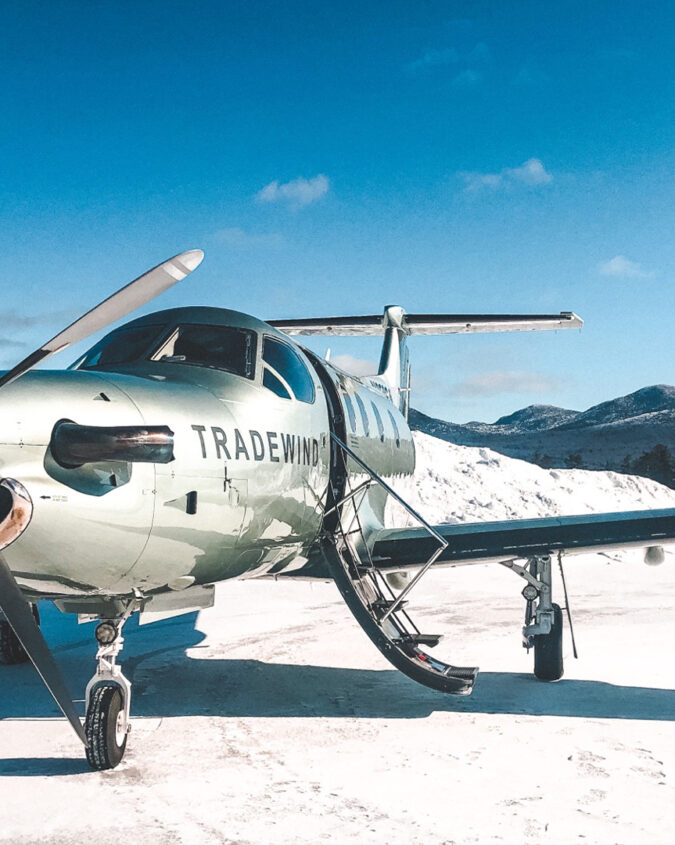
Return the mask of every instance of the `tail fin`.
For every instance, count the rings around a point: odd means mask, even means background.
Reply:
[[[385,307],[384,316],[374,315],[343,317],[272,320],[267,322],[278,329],[291,335],[375,335],[384,332],[384,340],[379,369],[379,375],[391,390],[398,405],[403,413],[407,413],[410,370],[406,340],[409,335],[417,335],[570,329],[583,327],[583,320],[573,312],[528,315],[518,314],[499,315],[485,314],[474,315],[466,314],[408,314],[399,306]]]
[[[406,315],[403,309],[398,306],[389,306],[385,310],[382,320],[385,333],[378,373],[391,392],[393,401],[407,420],[408,413],[410,388],[410,369],[409,352],[407,346],[407,337],[409,333],[403,326]]]

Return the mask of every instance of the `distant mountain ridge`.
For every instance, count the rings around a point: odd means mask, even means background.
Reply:
[[[507,426],[512,430],[546,430],[557,426],[577,417],[579,412],[548,405],[531,405],[509,415],[499,418],[493,425],[503,427]]]
[[[532,405],[500,418],[495,423],[473,422],[458,424],[432,418],[411,408],[410,423],[412,428],[459,445],[487,447],[511,457],[520,458],[547,467],[579,467],[589,469],[607,469],[644,474],[674,486],[675,479],[675,387],[668,385],[652,385],[618,398],[600,403],[583,412],[546,405]],[[650,460],[639,463],[642,456],[661,446],[664,450],[655,457],[656,464],[674,460],[670,476],[650,469]]]
[[[572,420],[566,423],[564,427],[569,428],[581,428],[594,425],[605,425],[618,422],[627,422],[648,414],[667,412],[667,418],[675,419],[675,387],[666,385],[655,385],[646,387],[625,396],[598,404],[579,414]]]

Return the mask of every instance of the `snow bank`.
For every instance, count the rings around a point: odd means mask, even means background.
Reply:
[[[525,461],[510,458],[488,449],[455,445],[416,431],[414,437],[417,454],[417,467],[412,488],[406,491],[407,500],[431,523],[496,520],[675,507],[675,491],[648,479],[606,471],[544,469]],[[389,520],[394,518],[393,510]]]

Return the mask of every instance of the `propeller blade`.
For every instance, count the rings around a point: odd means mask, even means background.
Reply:
[[[84,745],[88,745],[85,733],[72,701],[61,672],[34,618],[30,605],[23,595],[3,555],[0,552],[0,609],[5,616],[52,696]]]
[[[73,344],[82,340],[148,302],[184,278],[200,264],[204,256],[203,250],[195,249],[177,255],[145,273],[100,303],[66,328],[41,347],[33,352],[12,369],[0,377],[0,387],[7,385],[50,356]]]

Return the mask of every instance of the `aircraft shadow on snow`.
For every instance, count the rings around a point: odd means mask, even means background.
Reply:
[[[185,649],[199,647],[205,636],[196,628],[197,612],[139,628],[134,618],[125,627],[124,672],[133,684],[132,715],[138,717],[207,716],[240,717],[412,719],[428,717],[432,712],[455,712],[614,719],[675,721],[675,690],[616,685],[600,681],[565,680],[552,684],[541,683],[527,673],[481,672],[471,697],[448,696],[417,685],[395,670],[355,669],[261,661],[254,659],[200,659],[188,656]],[[81,695],[95,666],[93,624],[78,626],[75,620],[42,603],[41,610],[45,633],[74,696]],[[1,666],[0,720],[52,718],[61,715],[30,663],[17,666]],[[0,759],[0,775],[58,775],[90,771],[84,759],[38,758]]]

